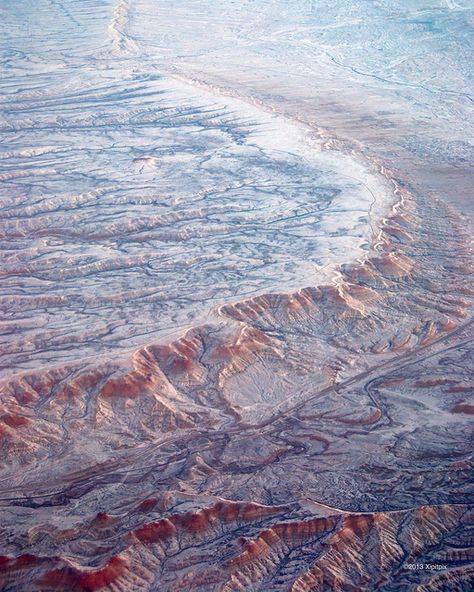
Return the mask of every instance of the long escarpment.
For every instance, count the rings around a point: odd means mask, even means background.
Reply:
[[[473,260],[467,220],[437,196],[469,201],[468,164],[472,159],[467,112],[472,106],[463,41],[471,12],[450,1],[446,9],[407,9],[404,17],[388,2],[176,2],[140,0],[37,1],[2,10],[1,94],[0,211],[0,591],[13,592],[462,592],[474,589],[473,416]]]
[[[360,262],[344,265],[332,283],[283,293],[269,293],[219,307],[217,320],[191,329],[173,341],[152,343],[112,360],[72,363],[13,376],[2,383],[1,444],[5,555],[1,561],[2,586],[7,590],[295,590],[396,590],[467,590],[472,584],[472,423],[472,394],[471,255],[460,217],[441,204],[397,187],[398,201],[384,221],[369,254]]]
[[[458,531],[472,528],[474,516],[467,506],[422,506],[415,509],[390,512],[353,513],[305,502],[283,507],[210,499],[202,509],[185,511],[188,496],[178,494],[164,499],[149,498],[120,515],[97,514],[89,524],[77,524],[65,531],[59,528],[37,529],[34,534],[49,542],[52,547],[61,546],[63,554],[49,557],[27,554],[14,558],[2,556],[0,576],[6,589],[13,583],[25,590],[65,590],[69,591],[124,590],[217,590],[234,591],[282,589],[301,592],[313,590],[372,590],[376,588],[390,589],[390,582],[395,580],[406,589],[427,590],[467,589],[472,576],[472,549],[452,546]],[[85,568],[70,557],[77,554],[77,540],[86,534],[88,538],[89,551],[95,550],[95,565]],[[422,562],[433,567],[420,584],[415,581],[409,566]],[[164,508],[170,508],[165,518],[161,517]]]

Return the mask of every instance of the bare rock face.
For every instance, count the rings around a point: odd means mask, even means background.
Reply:
[[[424,232],[419,220],[430,219],[430,204],[406,194],[385,222],[370,255],[361,263],[344,266],[337,284],[259,296],[220,307],[218,321],[193,328],[174,341],[145,345],[130,356],[48,368],[5,379],[2,385],[2,501],[4,552],[0,565],[3,590],[151,591],[346,590],[468,590],[473,586],[472,427],[470,277],[459,270],[470,257],[457,216],[446,209],[443,225]],[[393,228],[403,228],[404,241],[396,240]]]
[[[471,198],[467,174],[472,151],[466,114],[472,105],[465,60],[465,28],[472,29],[472,12],[450,0],[445,8],[402,9],[387,2],[168,2],[141,0],[3,2],[2,7],[1,93],[0,213],[0,591],[8,592],[467,592],[474,590],[473,416],[473,259],[467,219],[436,196]],[[438,45],[444,25],[449,32],[441,51]],[[435,72],[423,63],[436,58]]]
[[[96,520],[91,524],[76,525],[71,533],[58,530],[40,533],[54,546],[62,544],[66,556],[22,555],[16,558],[2,557],[1,570],[2,584],[7,589],[38,590],[222,590],[226,591],[284,589],[295,591],[332,590],[414,589],[467,589],[472,583],[472,548],[461,549],[452,541],[457,532],[473,528],[473,512],[466,505],[438,506],[421,506],[415,509],[389,512],[363,513],[345,512],[308,501],[273,507],[241,502],[217,501],[212,505],[180,513],[174,511],[190,502],[182,495],[175,498],[176,505],[166,518],[159,518],[159,510],[151,510],[156,520],[143,522],[138,528],[130,528],[138,520],[151,519],[149,510],[144,517],[137,516],[144,508],[134,508],[119,516]],[[70,554],[85,534],[89,537],[89,548],[101,549],[104,556],[99,565],[85,566],[71,560]],[[111,556],[112,545],[117,553]]]

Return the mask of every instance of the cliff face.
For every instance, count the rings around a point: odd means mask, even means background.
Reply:
[[[0,581],[3,590],[126,591],[274,591],[468,590],[474,585],[472,540],[474,509],[468,504],[472,491],[472,340],[469,305],[473,295],[467,268],[471,259],[458,218],[446,209],[443,225],[433,226],[428,234],[420,226],[420,219],[433,219],[431,203],[404,194],[385,223],[368,258],[345,267],[337,284],[255,297],[220,308],[218,321],[197,326],[169,343],[151,343],[126,356],[85,364],[79,361],[7,378],[2,382],[1,413],[3,555],[0,562]]]
[[[0,2],[0,262],[0,591],[5,592],[466,592],[474,590],[473,462],[474,360],[472,312],[474,266],[467,220],[437,199],[436,194],[472,211],[472,61],[468,54],[474,14],[461,0],[437,2],[279,0],[41,0]]]
[[[68,532],[57,529],[36,530],[36,537],[48,538],[51,546],[62,546],[64,554],[55,556],[22,555],[18,557],[1,557],[0,578],[4,590],[118,591],[143,590],[206,590],[235,591],[258,590],[324,591],[389,590],[468,590],[472,584],[472,549],[468,540],[461,541],[458,533],[472,529],[474,512],[465,505],[447,506],[422,506],[413,510],[371,513],[351,513],[320,506],[309,502],[282,507],[221,500],[198,510],[170,513],[163,519],[156,510],[143,514],[143,507],[136,507],[119,516],[102,516],[87,524],[77,524]],[[79,546],[93,558],[94,565],[81,564],[71,558],[71,551]],[[173,511],[189,504],[189,497],[176,495]],[[142,526],[129,529],[139,519]],[[96,554],[100,550],[104,558],[98,561]]]

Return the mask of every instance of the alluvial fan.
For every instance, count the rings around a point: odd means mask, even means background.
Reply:
[[[0,589],[5,591],[162,592],[468,591],[474,589],[473,416],[474,404],[470,182],[472,178],[472,89],[468,46],[474,11],[460,2],[338,2],[182,2],[176,7],[160,0],[22,0],[13,6],[0,0],[4,44],[1,55],[0,248],[2,257],[0,297]]]

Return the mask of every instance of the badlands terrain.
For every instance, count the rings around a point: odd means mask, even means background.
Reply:
[[[9,592],[250,592],[469,591],[474,589],[473,413],[474,391],[472,212],[472,11],[466,2],[253,2],[183,2],[176,6],[161,0],[22,0],[14,5],[0,0],[4,44],[1,52],[0,237],[0,589]]]

